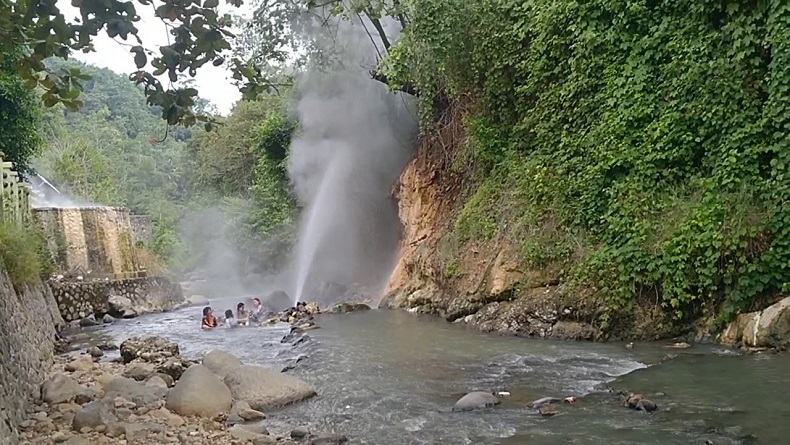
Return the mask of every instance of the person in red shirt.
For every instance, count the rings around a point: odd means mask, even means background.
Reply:
[[[205,307],[203,310],[203,315],[201,323],[201,329],[208,330],[212,329],[217,327],[218,323],[216,318],[213,313],[212,307]]]

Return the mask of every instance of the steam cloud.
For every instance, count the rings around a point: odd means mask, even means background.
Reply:
[[[389,92],[385,85],[371,79],[365,67],[374,67],[376,50],[360,23],[341,23],[333,45],[341,45],[342,67],[327,72],[309,71],[299,82],[300,98],[296,107],[302,130],[292,142],[288,170],[297,198],[304,207],[293,265],[294,284],[291,293],[295,300],[313,301],[316,297],[309,292],[320,283],[359,284],[377,289],[385,284],[394,266],[400,237],[400,228],[396,203],[390,197],[390,191],[413,151],[417,125],[410,97]]]

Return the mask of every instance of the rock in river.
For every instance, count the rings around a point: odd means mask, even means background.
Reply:
[[[747,347],[762,347],[787,348],[790,344],[790,296],[770,306],[763,311],[741,314],[731,323],[721,337],[721,343],[732,345],[739,343]]]
[[[228,372],[244,364],[234,355],[221,350],[211,350],[203,356],[202,364],[219,377],[219,378],[224,379]]]
[[[500,403],[500,401],[497,397],[490,393],[481,391],[475,391],[467,394],[458,400],[453,407],[452,411],[467,411],[484,408],[491,407]]]
[[[315,390],[305,382],[295,377],[267,368],[248,365],[242,365],[228,372],[224,380],[234,399],[247,401],[252,408],[260,411],[297,402],[316,395]]]
[[[372,309],[367,305],[362,303],[340,303],[325,311],[331,313],[347,313],[363,311]]]
[[[179,356],[179,348],[177,343],[168,340],[164,338],[155,336],[146,338],[136,337],[129,338],[120,345],[120,352],[124,363],[129,363],[138,358],[151,362],[167,357]]]
[[[193,416],[212,417],[222,413],[229,413],[232,402],[231,393],[227,386],[213,373],[206,367],[202,365],[194,365],[185,371],[171,391],[167,395],[165,408],[183,416]]]
[[[131,318],[137,316],[138,314],[134,308],[131,299],[117,295],[113,295],[108,298],[109,312],[112,316],[117,317]]]

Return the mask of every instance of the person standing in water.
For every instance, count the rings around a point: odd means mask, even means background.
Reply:
[[[218,323],[216,318],[213,313],[212,307],[205,307],[203,310],[203,315],[201,323],[201,328],[205,330],[209,330],[217,327]]]
[[[236,317],[239,325],[245,326],[249,326],[249,312],[245,308],[244,303],[240,302],[237,306],[237,310]]]

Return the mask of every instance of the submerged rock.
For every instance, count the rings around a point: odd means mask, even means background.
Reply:
[[[651,412],[656,411],[658,407],[654,402],[645,398],[640,394],[636,394],[630,393],[627,397],[624,404],[625,406],[638,411]]]
[[[339,434],[325,434],[311,439],[308,443],[310,445],[340,445],[348,442],[348,438],[346,436]]]
[[[252,409],[261,411],[301,401],[316,395],[315,390],[305,382],[295,377],[267,368],[248,365],[243,365],[228,372],[224,380],[234,399],[247,401]]]
[[[227,386],[208,368],[202,365],[195,365],[187,369],[166,397],[166,408],[183,416],[190,416],[213,417],[222,413],[230,412],[232,402],[231,393]]]
[[[492,407],[500,403],[500,399],[490,393],[481,391],[475,391],[467,394],[460,398],[454,405],[452,409],[454,411],[467,411],[484,408]]]

